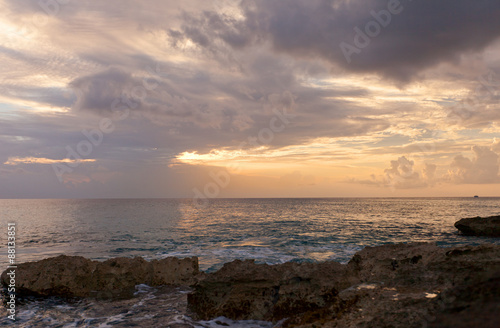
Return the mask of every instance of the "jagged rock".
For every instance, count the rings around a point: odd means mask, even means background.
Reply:
[[[85,287],[91,287],[90,296],[101,298],[119,298],[129,296],[135,285],[142,284],[151,284],[153,271],[152,273],[152,265],[142,258],[138,257],[132,258],[114,258],[97,264],[95,269],[89,277],[91,280],[86,282]],[[78,296],[89,296],[87,295],[75,295]]]
[[[445,292],[440,298],[438,303],[441,308],[439,312],[429,323],[429,328],[467,328],[471,327],[492,328],[498,328],[500,325],[500,320],[499,316],[500,310],[500,272],[496,272],[489,277],[468,282]]]
[[[347,265],[333,262],[269,265],[257,264],[252,260],[230,262],[214,274],[199,274],[197,258],[180,259],[172,258],[149,262],[141,258],[117,258],[102,262],[93,261],[80,257],[61,256],[36,262],[20,264],[16,272],[17,293],[46,295],[113,298],[129,296],[136,284],[161,285],[191,285],[195,282],[192,293],[188,295],[188,306],[199,319],[213,319],[221,315],[233,319],[250,319],[280,321],[281,327],[390,327],[394,328],[447,327],[498,327],[497,314],[500,310],[500,245],[488,245],[442,248],[430,243],[413,243],[368,247],[357,253]],[[9,283],[8,270],[1,277],[4,286]]]
[[[278,265],[255,264],[253,260],[237,260],[226,264],[217,272],[209,275],[195,286],[195,291],[188,296],[188,302],[192,310],[202,319],[211,319],[222,315],[234,319],[278,320],[295,314],[308,315],[315,315],[334,301],[339,291],[357,282],[357,278],[349,276],[347,267],[336,262],[310,263],[286,263]]]
[[[196,281],[195,276],[199,276],[200,274],[198,262],[198,258],[194,257],[181,259],[174,257],[170,257],[160,260],[153,260],[151,261],[153,273],[150,286],[171,285],[183,285],[188,286],[192,284]]]
[[[61,255],[57,257],[45,259],[40,261],[18,264],[16,271],[16,285],[18,294],[30,294],[46,296],[57,295],[67,297],[79,297],[118,298],[131,296],[135,286],[139,284],[146,284],[151,286],[166,285],[188,285],[194,283],[199,272],[197,257],[180,259],[172,257],[160,260],[156,260],[149,262],[140,257],[132,258],[115,258],[102,262],[90,260],[82,257]],[[4,286],[8,285],[7,270],[2,273],[1,280]]]
[[[97,263],[85,258],[78,256],[68,256],[62,255],[57,257],[41,260],[41,261],[18,264],[15,271],[16,277],[16,293],[23,294],[56,295],[79,296],[87,295],[90,291],[90,279],[96,267]],[[2,285],[6,287],[8,278],[6,274],[9,270],[2,272],[1,279]]]
[[[482,274],[486,274],[493,270],[500,269],[500,247],[492,245],[468,246],[449,248],[443,248],[431,243],[413,243],[409,244],[398,244],[373,247],[367,247],[356,253],[348,264],[354,274],[357,274],[362,282],[382,282],[387,286],[393,285],[410,287],[415,286],[429,289],[450,287],[462,281],[469,280]]]
[[[455,223],[455,227],[459,230],[465,235],[474,236],[479,236],[500,237],[500,214],[499,216],[483,217],[465,218],[460,220]]]
[[[194,285],[194,292],[187,297],[189,306],[201,319],[212,319],[221,315],[234,319],[254,319],[275,321],[286,318],[283,326],[317,327],[420,327],[433,321],[445,308],[440,298],[441,293],[473,282],[477,283],[494,278],[500,271],[500,246],[490,245],[442,248],[430,243],[413,243],[368,247],[357,253],[347,265],[332,262],[296,264],[292,263],[270,266],[247,261],[233,261]]]
[[[453,319],[454,315],[465,309],[461,316],[466,317],[472,314],[477,318],[465,320],[458,327],[477,327],[481,321],[496,321],[491,308],[498,308],[498,303],[494,304],[488,299],[481,296],[481,289],[473,286],[479,286],[491,280],[500,279],[500,246],[489,245],[442,248],[432,244],[415,243],[409,244],[388,245],[377,247],[367,247],[355,255],[348,265],[359,274],[363,284],[352,287],[339,293],[339,298],[345,301],[356,301],[345,311],[343,316],[328,322],[324,327],[451,327],[455,326],[444,324],[445,320]],[[479,293],[474,297],[463,297],[460,305],[457,298],[451,297],[471,288]],[[465,322],[476,322],[466,326]],[[468,312],[469,307],[476,310]]]

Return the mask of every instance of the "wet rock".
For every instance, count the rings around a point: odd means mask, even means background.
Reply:
[[[139,257],[134,258],[114,258],[97,264],[94,270],[85,283],[84,287],[90,287],[90,295],[99,298],[126,298],[132,296],[134,286],[140,284],[150,284],[152,276],[151,266],[147,261]],[[81,294],[75,296],[90,296]]]
[[[432,244],[415,243],[411,244],[388,245],[376,247],[368,247],[357,253],[348,264],[360,277],[362,284],[340,292],[339,299],[355,302],[340,318],[328,321],[327,327],[453,327],[444,324],[445,320],[453,319],[457,311],[472,308],[478,311],[463,312],[464,317],[473,314],[485,321],[498,321],[492,314],[491,307],[497,307],[477,286],[491,280],[500,279],[500,247],[492,245],[471,246],[448,248],[441,248]],[[463,296],[460,301],[456,295],[466,295],[462,291],[472,289],[478,292],[475,297]],[[462,324],[455,327],[471,327],[482,326],[477,324],[466,325]],[[473,322],[469,319],[462,322]]]
[[[483,276],[464,283],[454,288],[449,289],[442,294],[436,302],[440,308],[436,315],[430,319],[428,327],[433,328],[466,328],[471,327],[492,328],[496,328],[500,326],[500,319],[498,315],[500,312],[500,272],[495,272],[488,276]]]
[[[15,271],[16,279],[16,290],[17,294],[52,295],[79,296],[89,295],[90,290],[90,284],[89,280],[96,267],[97,263],[85,258],[78,256],[68,256],[62,255],[57,257],[41,260],[41,261],[18,264]],[[8,286],[8,281],[7,270],[2,273],[1,280],[3,286]]]
[[[494,279],[500,271],[500,246],[490,245],[442,248],[430,243],[414,243],[368,247],[357,253],[347,265],[331,262],[315,263],[288,263],[273,266],[256,264],[252,261],[235,261],[225,265],[222,269],[194,285],[194,292],[187,296],[190,309],[203,319],[212,319],[221,315],[234,319],[251,319],[276,321],[286,319],[282,326],[311,327],[315,326],[336,327],[420,327],[431,322],[446,309],[441,298],[442,293],[466,285]]]
[[[90,260],[82,257],[61,255],[57,257],[45,259],[40,261],[18,264],[16,271],[16,285],[18,294],[23,295],[59,296],[70,297],[124,298],[132,296],[135,285],[144,284],[152,286],[167,285],[188,285],[194,283],[199,272],[198,261],[196,257],[182,259],[170,258],[148,262],[142,258],[115,258],[102,262]],[[3,286],[7,286],[9,278],[7,270],[2,273],[1,280]]]
[[[472,279],[481,275],[486,275],[493,270],[500,269],[500,247],[492,245],[468,246],[449,248],[443,248],[431,243],[413,243],[409,244],[398,244],[373,247],[367,247],[355,254],[353,258],[348,264],[354,274],[357,274],[362,282],[382,282],[387,286],[399,286],[424,288],[430,290],[437,288],[441,289],[450,287],[464,281]]]
[[[193,285],[192,293],[187,296],[187,305],[192,312],[187,314],[207,321],[223,316],[233,319],[270,320],[284,327],[419,327],[498,327],[497,313],[500,309],[500,245],[489,245],[443,248],[431,243],[414,243],[367,247],[354,255],[347,265],[331,261],[319,263],[286,263],[279,265],[257,264],[251,260],[230,262],[214,274],[199,273],[197,258],[180,259],[170,258],[158,261],[147,261],[141,258],[116,258],[103,262],[93,261],[80,257],[61,256],[36,262],[20,264],[16,272],[18,292],[31,294],[107,298],[122,298],[130,295],[136,285]],[[1,277],[4,286],[9,283],[6,270]]]
[[[302,317],[312,316],[321,317],[321,312],[335,301],[339,290],[344,289],[358,281],[356,277],[350,277],[347,267],[336,262],[310,263],[287,263],[280,265],[255,264],[253,260],[241,261],[237,260],[227,264],[217,272],[209,275],[195,286],[195,291],[188,296],[188,302],[191,310],[195,312],[201,319],[210,319],[220,316],[225,316],[232,319],[247,319],[275,321],[298,314]]]
[[[174,257],[170,257],[160,260],[152,260],[151,262],[153,274],[152,277],[151,286],[170,285],[181,285],[188,286],[192,284],[197,280],[194,278],[200,274],[198,263],[198,258],[194,257],[181,259]]]
[[[459,230],[465,235],[474,236],[479,236],[500,237],[500,214],[499,216],[483,217],[465,218],[460,220],[455,223],[455,227]]]

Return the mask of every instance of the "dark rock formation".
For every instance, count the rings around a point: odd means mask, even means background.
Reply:
[[[225,265],[220,271],[209,275],[194,286],[194,292],[187,297],[190,308],[203,320],[223,315],[233,319],[255,319],[276,321],[287,318],[283,326],[307,326],[311,325],[331,327],[421,327],[446,317],[444,310],[453,308],[455,300],[440,297],[444,291],[450,292],[458,288],[474,288],[491,280],[496,281],[500,272],[500,247],[491,245],[472,247],[442,248],[426,243],[414,243],[368,247],[357,253],[347,265],[332,262],[316,263],[288,263],[273,266],[256,264],[252,261],[235,261]]]
[[[196,291],[188,296],[188,301],[192,309],[203,319],[211,319],[221,315],[234,319],[278,320],[297,313],[321,317],[321,311],[326,308],[335,301],[339,290],[344,289],[359,281],[356,277],[351,276],[346,266],[335,262],[311,263],[287,263],[280,265],[255,264],[253,260],[241,261],[237,260],[227,264],[217,272],[209,275],[196,286]]]
[[[329,322],[329,327],[451,327],[482,327],[483,320],[492,314],[476,312],[476,316],[456,326],[440,326],[439,323],[455,316],[468,316],[467,309],[471,307],[480,308],[490,301],[482,299],[483,305],[479,306],[480,295],[466,300],[461,304],[457,304],[458,298],[449,295],[458,295],[463,290],[479,290],[478,286],[500,277],[500,246],[490,245],[441,248],[432,244],[414,243],[405,245],[401,244],[366,248],[356,254],[348,265],[359,274],[363,284],[340,292],[339,297],[343,300],[356,300],[355,304],[341,316]],[[496,308],[500,305],[498,301],[492,301],[488,304]],[[490,320],[498,320],[493,316]]]
[[[465,235],[475,236],[479,236],[500,237],[500,215],[498,216],[485,217],[483,218],[479,217],[469,218],[465,218],[460,220],[455,223],[455,227],[459,230]]]
[[[195,278],[199,273],[197,257],[181,259],[171,257],[160,260],[156,260],[149,262],[141,258],[114,258],[103,262],[93,261],[77,256],[61,256],[34,262],[19,264],[16,270],[16,281],[17,293],[21,295],[26,294],[49,296],[55,295],[67,297],[87,297],[91,296],[101,298],[119,298],[131,296],[135,286],[139,284],[146,284],[151,286],[166,285],[188,285],[195,282]],[[7,270],[2,273],[1,280],[4,286],[8,285]]]
[[[500,326],[498,316],[500,309],[500,245],[489,245],[442,248],[430,243],[414,243],[367,247],[359,252],[346,265],[331,261],[319,263],[286,263],[279,265],[257,264],[251,260],[230,262],[213,274],[199,273],[197,258],[178,259],[172,258],[149,262],[141,258],[117,258],[102,262],[93,261],[80,257],[61,256],[36,262],[19,264],[16,273],[17,292],[21,294],[52,295],[75,297],[121,298],[131,296],[136,284],[161,285],[193,285],[193,292],[187,296],[187,303],[192,315],[200,319],[212,319],[223,316],[233,319],[251,319],[278,322],[284,327],[391,327],[395,328],[448,327],[460,328],[471,327],[491,328]],[[6,270],[0,277],[4,286],[9,283]]]
[[[496,328],[500,327],[500,271],[487,278],[477,279],[446,291],[439,299],[442,308],[433,321],[429,325],[430,328],[467,328],[471,327],[492,328]]]

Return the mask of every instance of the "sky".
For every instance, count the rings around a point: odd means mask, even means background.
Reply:
[[[154,1],[150,0],[0,0],[0,198],[104,198],[175,197],[190,198],[201,204],[215,197],[413,197],[500,196],[500,2],[495,0],[219,0]]]

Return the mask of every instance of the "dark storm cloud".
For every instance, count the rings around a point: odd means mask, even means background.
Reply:
[[[377,0],[358,1],[338,0],[315,0],[309,1],[294,0],[242,1],[241,5],[245,19],[239,20],[212,12],[205,12],[199,17],[188,16],[180,31],[170,32],[175,41],[186,37],[204,48],[214,49],[220,40],[236,49],[241,49],[250,45],[264,41],[269,41],[275,51],[291,55],[295,57],[322,58],[349,71],[360,72],[373,72],[402,81],[407,81],[415,77],[419,72],[443,62],[458,62],[462,54],[481,51],[500,36],[500,2],[492,0],[445,0],[441,1]],[[355,47],[354,38],[358,33],[354,28],[359,28],[366,35],[366,25],[377,31],[372,22],[377,22],[376,16],[385,20],[378,33],[367,41],[362,38],[358,41],[364,45],[350,55],[351,63],[348,62],[340,46],[343,42]],[[377,14],[392,12],[390,19]]]

